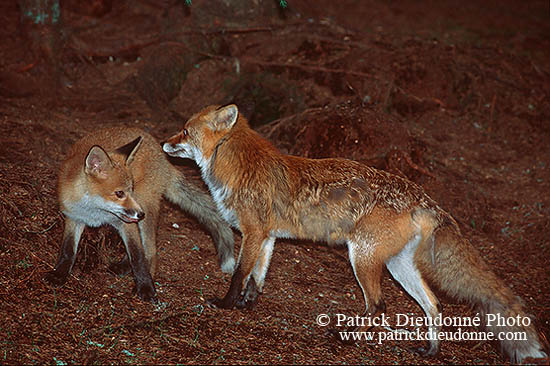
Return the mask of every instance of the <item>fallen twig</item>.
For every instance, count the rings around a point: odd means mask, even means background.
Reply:
[[[38,231],[24,230],[25,232],[35,234],[42,234],[49,231],[50,230],[56,225],[57,221],[54,221],[48,228]]]

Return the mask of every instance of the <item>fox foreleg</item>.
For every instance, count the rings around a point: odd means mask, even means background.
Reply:
[[[124,242],[135,282],[136,290],[138,297],[145,301],[152,302],[156,302],[156,292],[149,268],[149,264],[146,258],[144,250],[139,233],[137,224],[121,224],[117,229]]]
[[[215,298],[209,301],[210,304],[216,307],[227,309],[238,308],[250,308],[255,304],[262,287],[269,263],[269,259],[273,248],[274,239],[258,233],[243,233],[243,239],[240,252],[238,264],[234,272],[229,290],[223,299]]]
[[[61,286],[66,282],[68,277],[72,270],[77,254],[79,241],[82,233],[85,227],[85,224],[77,222],[67,217],[65,219],[65,228],[64,235],[57,262],[53,270],[47,273],[44,279],[51,284],[57,287]]]

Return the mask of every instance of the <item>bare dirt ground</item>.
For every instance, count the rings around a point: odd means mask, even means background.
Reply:
[[[316,322],[317,314],[361,314],[364,302],[347,259],[347,252],[311,242],[278,241],[262,297],[254,310],[226,311],[206,307],[205,298],[225,293],[231,278],[219,271],[211,239],[195,220],[165,202],[159,229],[160,267],[156,280],[161,305],[143,303],[134,295],[132,277],[119,278],[107,272],[107,265],[122,255],[121,239],[109,228],[85,231],[73,274],[65,286],[55,290],[41,280],[56,260],[64,223],[56,200],[56,174],[65,152],[76,139],[102,126],[140,126],[161,140],[179,130],[186,118],[206,105],[236,101],[255,127],[286,152],[312,157],[345,156],[404,176],[418,183],[458,220],[462,230],[492,268],[520,296],[542,332],[550,336],[549,232],[550,228],[550,30],[548,1],[332,1],[324,0],[290,1],[287,11],[277,7],[277,2],[193,1],[191,8],[178,1],[94,1],[89,9],[77,0],[62,2],[62,24],[53,30],[23,25],[16,2],[3,2],[0,8],[0,208],[0,364],[208,363],[345,363],[498,364],[503,362],[494,343],[471,341],[443,341],[441,352],[434,358],[425,359],[407,350],[423,343],[399,341],[361,342],[348,346],[333,342]],[[421,310],[386,273],[382,286],[389,316],[401,313],[422,316]],[[444,316],[474,315],[467,306],[442,297]],[[190,175],[199,176],[191,162],[176,162]]]

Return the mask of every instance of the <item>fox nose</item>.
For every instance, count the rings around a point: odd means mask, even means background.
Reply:
[[[132,221],[138,221],[142,220],[145,216],[145,212],[141,211],[142,210],[131,209],[127,209],[125,210],[124,211],[124,215]]]

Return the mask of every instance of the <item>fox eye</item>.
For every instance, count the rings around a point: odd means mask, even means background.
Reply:
[[[119,191],[115,191],[115,194],[117,198],[122,199],[125,197],[125,192],[121,190],[117,190]]]
[[[184,128],[183,131],[183,136],[186,137],[188,136],[188,132],[187,129]]]

